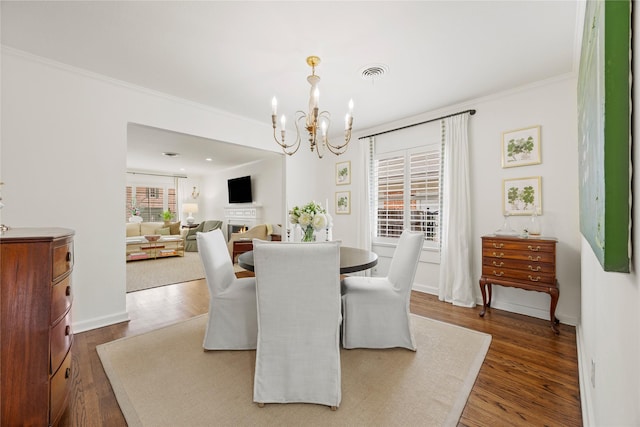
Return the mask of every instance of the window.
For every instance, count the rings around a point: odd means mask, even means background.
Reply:
[[[175,214],[177,211],[177,205],[176,190],[174,186],[153,187],[142,185],[126,186],[127,209],[126,212],[126,219],[131,215],[131,208],[135,206],[139,209],[139,214],[145,222],[152,221],[162,221],[162,211],[169,210]]]
[[[438,247],[440,232],[439,211],[440,213],[441,149],[439,143],[430,145],[375,155],[373,165],[373,203],[376,214],[374,219],[375,240],[379,242],[396,240],[405,228],[424,233],[426,246]]]

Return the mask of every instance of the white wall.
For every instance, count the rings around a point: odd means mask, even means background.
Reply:
[[[73,283],[74,293],[73,319],[76,332],[126,320],[124,240],[125,232],[122,211],[125,201],[127,124],[131,122],[243,145],[274,150],[270,127],[185,101],[135,87],[9,49],[3,47],[1,68],[2,100],[2,149],[0,163],[3,201],[2,222],[10,226],[60,226],[76,230]]]
[[[261,207],[261,223],[281,224],[284,216],[283,200],[284,182],[284,167],[285,163],[284,156],[267,159],[247,165],[223,170],[210,175],[203,178],[203,193],[206,192],[206,197],[204,201],[206,219],[216,219],[225,221],[224,227],[226,232],[226,223],[224,213],[224,207],[229,206],[228,199],[227,179],[250,175],[252,182],[252,192],[254,204]]]
[[[543,210],[543,235],[557,237],[557,275],[560,286],[560,297],[556,313],[561,322],[573,325],[577,324],[580,311],[580,241],[578,211],[576,77],[571,75],[557,78],[507,92],[494,95],[358,132],[362,136],[419,122],[454,112],[472,108],[478,111],[469,121],[469,136],[471,164],[473,251],[474,270],[472,274],[477,300],[481,305],[481,298],[477,281],[481,272],[481,236],[493,232],[502,225],[502,179],[535,176],[542,176]],[[501,132],[526,127],[541,125],[542,164],[503,169],[501,165]],[[494,286],[492,306],[549,320],[549,298],[547,294]],[[439,255],[435,252],[424,249],[417,273],[414,289],[430,293],[437,294],[439,271]],[[358,242],[354,221],[366,214],[366,206],[356,205],[362,185],[360,181],[348,187],[352,192],[353,212],[348,218],[337,218],[334,234],[349,242]],[[364,171],[362,158],[356,144],[345,157],[333,161],[351,160],[355,180],[360,179]],[[376,274],[385,275],[389,259],[393,253],[393,247],[375,247],[381,257]],[[527,218],[512,218],[512,225],[522,229]],[[327,180],[332,179],[331,170],[326,169]],[[343,189],[334,185],[335,192]],[[366,140],[361,140],[360,145],[366,144]]]
[[[632,256],[630,274],[604,272],[587,240],[582,237],[582,289],[581,298],[582,312],[578,330],[581,393],[583,404],[584,426],[640,426],[640,281],[638,274],[640,263],[637,255]],[[640,240],[640,210],[636,206],[633,211],[632,241],[637,245]],[[640,182],[637,171],[633,172],[632,191],[635,199],[640,193]],[[632,91],[633,110],[637,112],[640,108],[638,87],[634,83]],[[633,151],[632,161],[636,168],[640,165],[640,150],[636,147]],[[634,61],[633,74],[640,75],[639,61]],[[640,41],[633,37],[633,50],[640,51]],[[633,13],[633,28],[638,28],[639,14]],[[633,129],[640,129],[640,120],[635,113]],[[592,384],[592,362],[595,367],[595,378]]]

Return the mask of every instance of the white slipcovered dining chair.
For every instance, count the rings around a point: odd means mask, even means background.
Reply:
[[[335,410],[341,402],[340,330],[341,314],[341,303],[339,273],[340,258],[339,251],[340,242],[298,243],[277,243],[254,240],[254,252],[258,313],[258,338],[254,382],[254,400],[260,407],[267,403],[287,403],[300,402],[326,405]]]
[[[255,281],[255,277],[236,278],[223,234],[220,228],[206,233],[198,232],[196,236],[199,252],[204,268],[206,281],[210,292],[209,315],[203,346],[205,350],[238,350],[255,349],[257,342],[257,319]]]
[[[387,277],[347,277],[342,280],[342,290],[343,318],[342,333],[343,347],[347,349],[356,348],[382,348],[403,347],[415,351],[416,347],[410,325],[409,308],[410,295],[422,247],[424,237],[422,233],[403,230],[391,261]]]

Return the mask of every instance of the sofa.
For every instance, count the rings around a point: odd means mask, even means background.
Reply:
[[[126,240],[128,243],[136,241],[139,241],[141,236],[150,235],[157,235],[177,237],[184,239],[187,233],[187,230],[181,230],[181,226],[180,222],[171,223],[167,225],[163,222],[142,222],[136,223],[130,222],[126,224]],[[127,249],[129,252],[139,250],[135,245],[128,244]],[[140,246],[146,243],[142,242]]]
[[[190,252],[198,252],[196,234],[198,232],[209,232],[222,227],[223,222],[219,220],[209,220],[201,222],[196,228],[189,229],[186,235],[185,240],[185,251]]]

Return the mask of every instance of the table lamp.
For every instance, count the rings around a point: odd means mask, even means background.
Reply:
[[[193,224],[195,220],[192,215],[195,213],[198,213],[198,207],[197,203],[183,203],[183,212],[187,212],[188,213],[188,217],[186,219],[187,224],[191,225]]]

